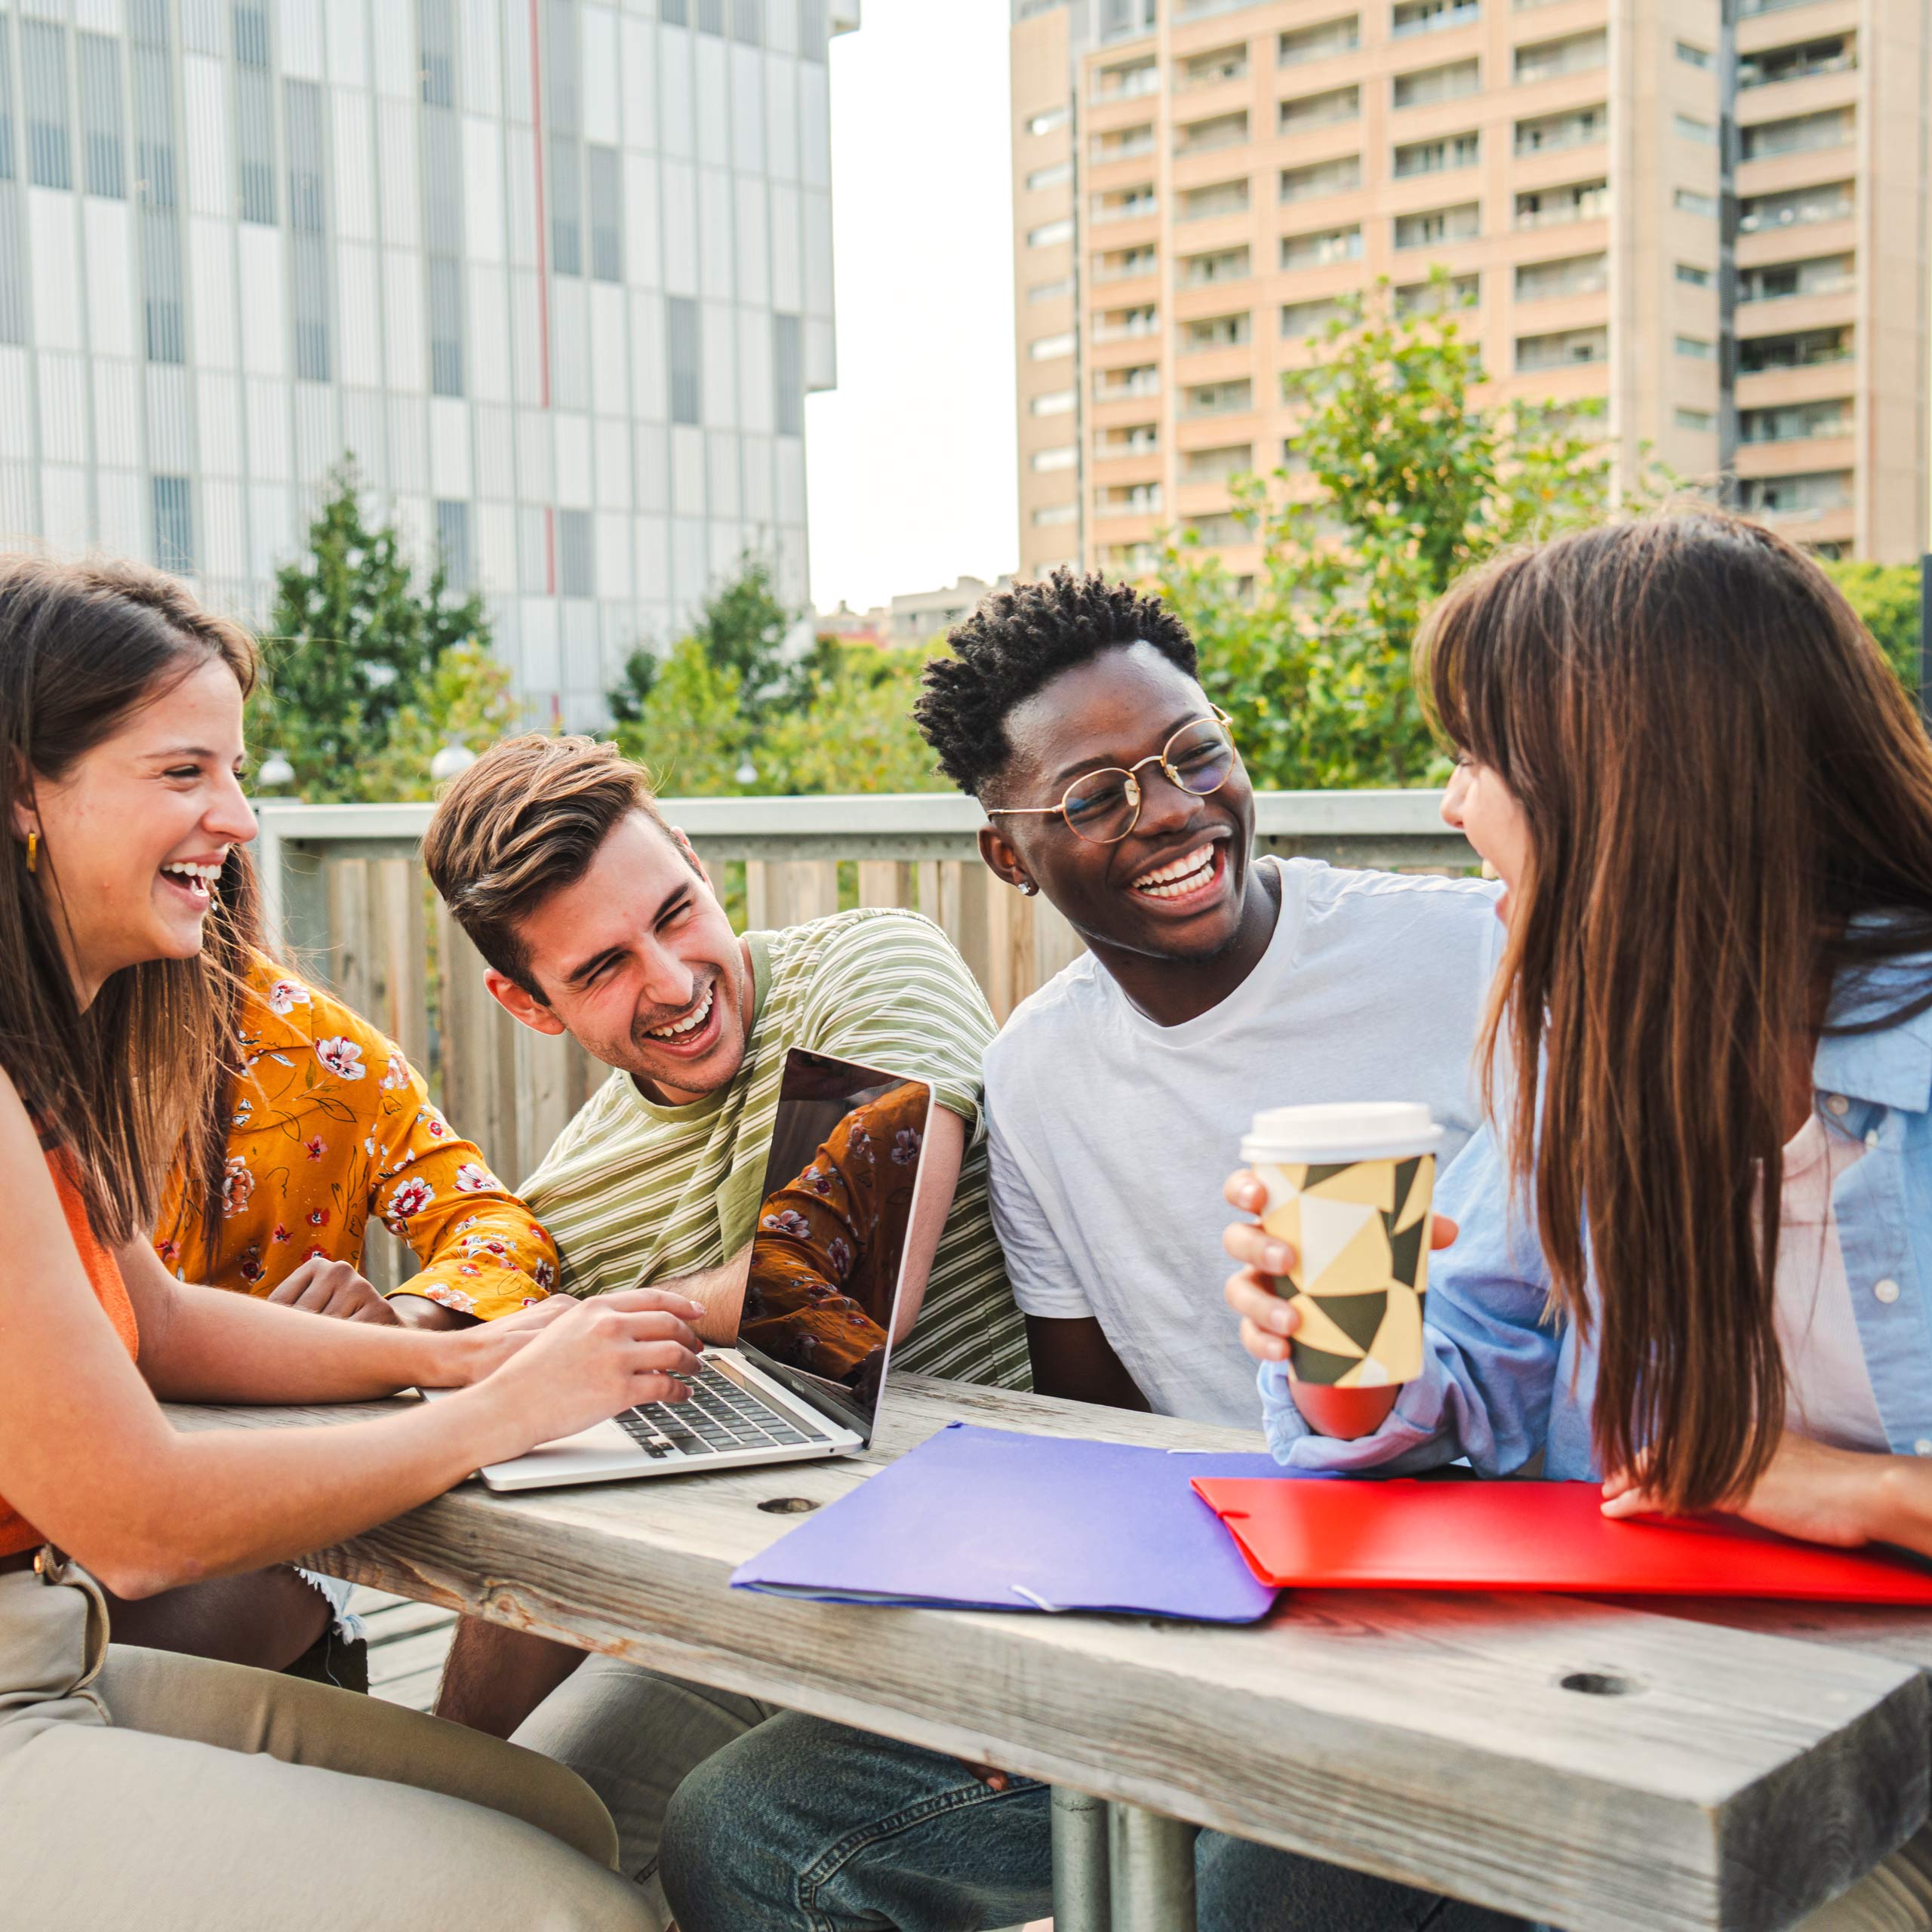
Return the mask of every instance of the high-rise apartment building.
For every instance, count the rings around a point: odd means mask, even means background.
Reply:
[[[532,713],[592,722],[624,657],[641,638],[662,638],[748,546],[772,554],[787,598],[808,599],[803,395],[835,383],[826,42],[858,20],[858,0],[0,0],[0,539],[134,554],[185,574],[218,606],[262,615],[278,565],[297,552],[321,478],[347,453],[425,554],[438,544],[455,580],[488,592],[501,649]]]
[[[1927,16],[1918,0],[1014,0],[1012,45],[1022,571],[1067,561],[1131,573],[1162,527],[1190,524],[1239,571],[1256,555],[1226,513],[1230,475],[1296,465],[1281,374],[1312,359],[1338,299],[1386,278],[1398,310],[1440,300],[1439,267],[1481,347],[1493,398],[1601,401],[1623,475],[1656,457],[1690,482],[1726,485],[1738,503],[1821,552],[1900,561],[1924,546],[1927,399]]]

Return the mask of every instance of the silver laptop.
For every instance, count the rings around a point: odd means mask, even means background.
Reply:
[[[480,1472],[492,1489],[509,1491],[853,1455],[869,1447],[890,1361],[913,1201],[921,1171],[933,1098],[926,1083],[795,1049],[786,1057],[745,1295],[732,1344],[704,1349],[686,1401],[635,1406],[611,1420]]]

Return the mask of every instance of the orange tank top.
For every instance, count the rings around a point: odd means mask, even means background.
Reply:
[[[97,1239],[88,1221],[84,1203],[67,1158],[57,1149],[48,1152],[48,1164],[70,1232],[92,1289],[116,1334],[131,1357],[138,1352],[138,1331],[135,1314],[116,1260]],[[33,1548],[46,1540],[0,1497],[0,1557]]]

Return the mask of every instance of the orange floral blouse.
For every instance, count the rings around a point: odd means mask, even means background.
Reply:
[[[239,1037],[243,1059],[229,1138],[219,1251],[211,1253],[180,1159],[171,1174],[156,1218],[155,1247],[177,1278],[266,1297],[300,1264],[316,1255],[359,1265],[372,1216],[414,1251],[423,1271],[392,1292],[417,1294],[463,1312],[489,1319],[544,1298],[556,1282],[556,1247],[527,1207],[495,1177],[475,1146],[456,1136],[398,1047],[353,1011],[265,958],[257,958]]]

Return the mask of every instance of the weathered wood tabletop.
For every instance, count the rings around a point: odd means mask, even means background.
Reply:
[[[1567,1928],[1780,1928],[1842,1888],[1927,1819],[1932,1752],[1932,1618],[1764,1606],[1615,1604],[1560,1597],[1314,1592],[1287,1595],[1265,1625],[1238,1629],[1134,1618],[945,1612],[814,1604],[728,1589],[729,1574],[795,1520],[759,1506],[786,1497],[829,1503],[951,1420],[1172,1447],[1254,1449],[1257,1437],[1160,1418],[909,1377],[894,1382],[875,1447],[863,1459],[497,1496],[475,1483],[311,1561],[321,1569],[1017,1772],[1470,1899]],[[282,1426],[349,1420],[368,1410],[181,1407],[171,1411],[178,1426]]]

